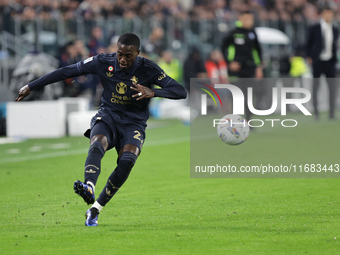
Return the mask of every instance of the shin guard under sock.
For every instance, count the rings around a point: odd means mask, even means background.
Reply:
[[[124,151],[126,152],[123,152],[118,162],[118,164],[116,168],[110,176],[103,190],[99,196],[97,200],[98,201],[100,205],[105,206],[106,203],[110,201],[110,200],[124,183],[126,181],[137,158],[137,156],[133,153],[128,151]]]
[[[84,177],[85,183],[90,182],[91,182],[91,184],[95,185],[100,174],[101,160],[105,153],[105,151],[103,147],[101,142],[97,141],[96,141],[91,144],[91,145],[89,149],[87,158],[85,164],[85,172]]]

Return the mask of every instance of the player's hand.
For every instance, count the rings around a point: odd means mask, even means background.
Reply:
[[[234,61],[233,61],[229,63],[229,68],[231,71],[238,72],[241,68],[241,63]]]
[[[311,66],[313,65],[313,61],[312,58],[308,57],[307,59],[307,63]]]
[[[262,67],[257,67],[256,70],[255,74],[255,78],[259,79],[263,78],[263,71]]]
[[[140,100],[144,98],[150,98],[154,97],[155,94],[153,90],[149,88],[139,84],[133,83],[132,82],[133,86],[129,87],[139,93],[132,95],[133,98],[137,97],[136,101],[137,100]]]
[[[19,89],[18,94],[18,95],[15,100],[15,102],[19,102],[20,101],[29,95],[30,95],[31,91],[32,90],[30,90],[28,85],[27,85],[23,86],[23,87]]]

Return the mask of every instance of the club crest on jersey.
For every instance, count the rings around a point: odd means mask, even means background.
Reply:
[[[158,78],[159,81],[166,77],[167,75],[163,72],[161,72],[161,74]]]
[[[250,39],[252,40],[255,39],[255,34],[252,32],[248,33],[249,40]]]
[[[113,66],[109,66],[108,69],[109,72],[106,72],[106,75],[111,78],[113,75],[111,72],[115,69],[114,68]]]
[[[133,83],[137,84],[138,82],[138,78],[135,76],[134,76],[130,79]]]
[[[127,85],[125,83],[121,82],[117,84],[116,87],[116,91],[120,94],[125,94],[127,90]]]

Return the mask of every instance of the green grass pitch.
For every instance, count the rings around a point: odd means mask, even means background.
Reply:
[[[1,189],[0,254],[169,254],[340,254],[340,222],[339,179],[268,178],[258,179],[190,178],[190,156],[189,128],[176,121],[151,121],[152,126],[164,126],[147,130],[147,139],[143,151],[126,183],[99,216],[99,227],[84,227],[84,215],[88,207],[73,191],[73,182],[77,179],[83,179],[83,168],[89,141],[82,137],[74,138],[30,140],[15,144],[0,145],[0,185]],[[320,121],[317,125],[308,125],[314,121],[310,120],[295,131],[310,138],[315,134],[321,134],[323,138],[317,137],[316,141],[329,141],[327,146],[322,145],[320,154],[340,164],[339,151],[339,122]],[[109,151],[104,158],[96,192],[100,192],[116,163],[115,151]],[[256,151],[265,136],[266,132],[253,132],[244,145]],[[299,157],[311,162],[316,158],[307,149],[299,151]],[[289,139],[281,139],[283,149],[289,147]],[[315,151],[318,145],[308,140],[308,147]],[[246,162],[260,161],[248,154]],[[240,160],[244,159],[244,155],[234,154]],[[275,137],[275,131],[268,135]]]

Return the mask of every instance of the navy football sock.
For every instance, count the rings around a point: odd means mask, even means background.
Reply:
[[[135,154],[128,151],[124,152],[123,152],[118,162],[118,164],[116,168],[110,176],[103,190],[99,196],[97,200],[100,205],[105,206],[115,194],[118,190],[124,183],[126,181],[137,158]]]
[[[85,172],[84,177],[85,183],[90,182],[94,185],[95,185],[100,174],[101,160],[105,153],[105,151],[103,147],[101,142],[97,141],[96,141],[91,144],[91,145],[89,149],[87,158],[85,164]]]

